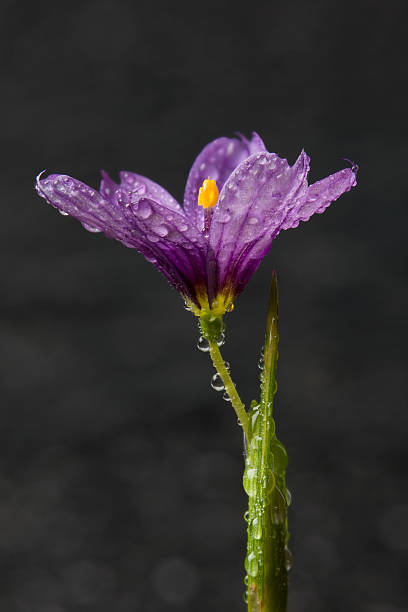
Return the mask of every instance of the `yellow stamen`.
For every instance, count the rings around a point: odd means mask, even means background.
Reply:
[[[204,208],[214,207],[216,204],[218,199],[219,193],[215,180],[209,179],[204,179],[202,186],[199,190],[198,201],[198,205]]]

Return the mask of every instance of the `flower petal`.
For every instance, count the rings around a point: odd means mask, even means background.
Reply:
[[[182,211],[182,207],[168,191],[158,184],[151,180],[143,176],[127,171],[120,171],[120,177],[121,181],[120,186],[132,192],[135,191],[141,196],[150,198],[166,207],[171,208],[181,213]]]
[[[36,188],[39,195],[63,214],[67,214],[79,220],[86,229],[92,232],[102,232],[108,237],[116,239],[122,242],[128,247],[138,248],[132,232],[133,228],[132,221],[133,217],[130,212],[113,200],[109,201],[98,192],[80,181],[65,175],[51,175],[44,179],[37,177]]]
[[[253,155],[242,162],[224,185],[217,205],[214,210],[209,237],[210,247],[214,252],[218,265],[217,276],[218,290],[230,285],[235,288],[236,281],[245,271],[246,265],[253,271],[266,253],[283,220],[297,201],[304,199],[307,189],[307,175],[309,167],[309,158],[303,151],[296,162],[291,168],[285,159],[281,159],[274,153],[262,152]],[[249,267],[248,258],[255,260]]]
[[[198,194],[199,190],[204,180],[208,178],[215,180],[220,192],[225,182],[230,175],[241,162],[252,154],[258,151],[264,151],[265,147],[260,137],[255,132],[250,141],[243,137],[239,139],[222,137],[215,140],[210,143],[203,149],[194,162],[191,169],[187,180],[184,197],[184,208],[187,214],[200,229],[203,227],[203,221],[204,213],[203,208],[197,206]]]
[[[356,185],[356,170],[353,168],[346,168],[309,186],[305,199],[294,206],[287,216],[282,224],[280,229],[286,229],[298,227],[300,221],[307,221],[315,213],[321,213],[333,202],[346,192]]]
[[[169,209],[149,198],[141,198],[136,204],[132,204],[131,208],[137,222],[137,226],[144,241],[157,251],[157,249],[168,262],[168,266],[177,270],[180,276],[193,292],[196,286],[205,286],[206,272],[206,258],[207,244],[203,235],[186,216],[183,211],[179,212]]]
[[[127,201],[125,205],[113,197],[109,201],[96,191],[76,179],[63,175],[51,175],[41,181],[38,177],[36,186],[37,192],[56,208],[80,221],[84,227],[90,231],[101,231],[107,236],[118,240],[127,246],[138,250],[163,273],[172,285],[181,293],[196,301],[195,285],[205,286],[205,255],[207,247],[204,237],[186,217],[182,208],[178,211],[172,210],[153,200],[139,197],[136,201]],[[104,186],[113,187],[110,183],[110,179],[106,174]]]

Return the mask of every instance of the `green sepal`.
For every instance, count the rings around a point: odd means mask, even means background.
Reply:
[[[203,337],[210,342],[216,342],[220,337],[224,329],[223,316],[206,313],[200,316],[200,326]]]

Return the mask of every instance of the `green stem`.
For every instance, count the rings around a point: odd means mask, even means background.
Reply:
[[[242,426],[244,432],[248,440],[250,439],[249,434],[249,426],[248,415],[235,387],[218,346],[217,341],[209,340],[209,347],[211,359],[216,370],[221,377],[226,391],[231,401],[231,403]]]
[[[264,349],[264,363],[261,376],[261,400],[259,404],[253,402],[249,417],[251,425],[250,440],[243,483],[249,498],[248,523],[248,544],[245,565],[247,572],[247,595],[249,612],[287,612],[287,575],[289,551],[288,552],[287,508],[289,499],[285,482],[285,473],[287,462],[286,451],[275,435],[275,423],[273,417],[273,401],[276,390],[276,370],[278,355],[278,299],[276,274],[272,280]]]

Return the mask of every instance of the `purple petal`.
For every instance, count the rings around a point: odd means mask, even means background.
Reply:
[[[86,229],[92,232],[102,232],[108,237],[119,240],[129,247],[137,248],[137,242],[134,238],[131,212],[118,204],[117,202],[109,201],[98,192],[80,181],[65,175],[51,175],[44,179],[37,177],[36,188],[38,194],[63,214],[67,214],[79,220]]]
[[[198,192],[204,180],[208,178],[215,180],[220,192],[225,182],[230,175],[241,162],[252,154],[258,151],[264,151],[265,147],[260,137],[254,133],[250,142],[244,136],[239,139],[222,137],[211,142],[203,149],[194,162],[191,169],[187,180],[184,197],[184,208],[187,214],[195,223],[197,227],[203,228],[203,209],[197,206]]]
[[[346,192],[356,185],[356,172],[354,168],[346,168],[309,186],[305,199],[299,202],[289,213],[282,224],[280,229],[286,229],[298,227],[300,221],[307,221],[315,213],[321,213],[333,202]]]
[[[96,191],[79,181],[64,175],[51,175],[41,181],[38,177],[36,186],[37,192],[51,204],[65,214],[70,215],[80,221],[84,227],[90,231],[99,231],[110,237],[118,240],[127,246],[138,250],[161,271],[176,289],[196,302],[195,285],[205,286],[205,254],[207,246],[204,237],[186,217],[183,210],[175,211],[148,198],[140,198],[135,201],[127,201],[124,205],[119,198],[112,197],[109,201]],[[114,188],[115,183],[104,174],[102,189],[106,194],[106,188]]]
[[[123,189],[137,192],[139,196],[150,198],[166,207],[171,208],[179,212],[182,212],[182,208],[169,192],[158,184],[151,180],[143,176],[127,171],[120,171],[120,177],[121,181],[120,185]]]
[[[149,243],[150,247],[161,253],[167,260],[170,268],[177,269],[181,277],[190,289],[190,293],[194,291],[194,287],[200,285],[201,287],[206,284],[206,257],[207,245],[204,237],[185,215],[184,211],[178,212],[167,208],[151,199],[142,198],[134,205],[130,205],[137,221],[138,228],[145,242]]]
[[[303,151],[294,165],[290,167],[285,159],[281,159],[274,153],[260,152],[244,160],[226,182],[220,195],[219,201],[214,210],[210,231],[209,242],[218,264],[217,279],[218,291],[227,285],[235,286],[239,277],[244,273],[246,268],[251,269],[252,273],[268,250],[272,241],[285,217],[297,201],[304,199],[307,189],[307,175],[309,167],[309,158]]]

